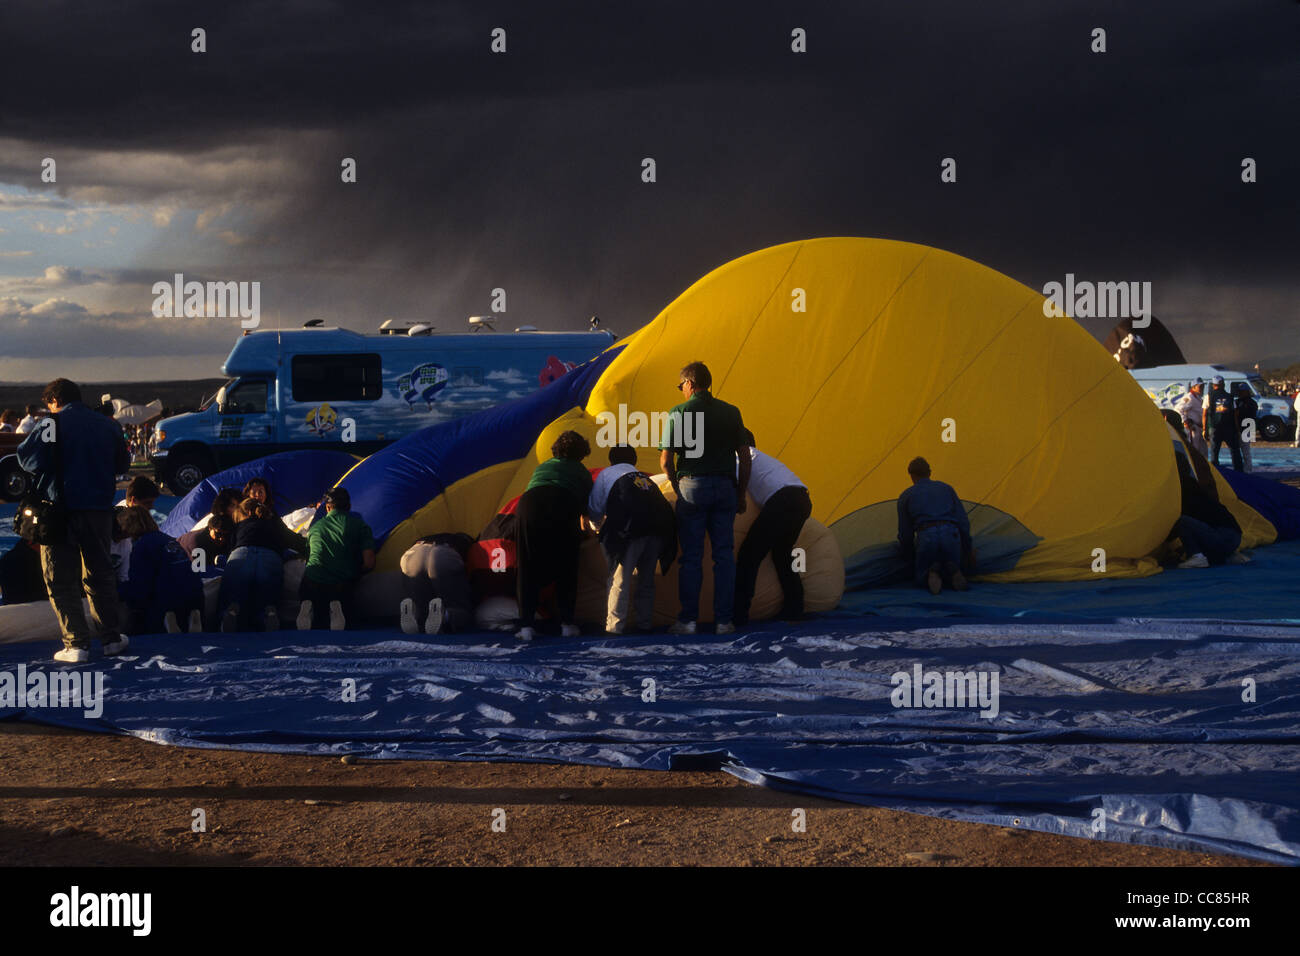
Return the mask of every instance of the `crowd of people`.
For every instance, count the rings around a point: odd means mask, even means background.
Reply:
[[[1238,471],[1253,471],[1252,440],[1246,440],[1247,423],[1257,421],[1258,404],[1248,384],[1242,380],[1228,388],[1222,376],[1214,376],[1208,393],[1203,379],[1199,378],[1189,384],[1188,390],[1176,404],[1171,423],[1181,422],[1180,429],[1198,453],[1206,457],[1217,467],[1223,446],[1228,446],[1233,468]]]
[[[780,619],[800,620],[805,604],[795,545],[813,510],[809,489],[783,462],[759,449],[738,408],[714,396],[708,366],[694,361],[680,371],[681,402],[668,413],[657,460],[676,501],[673,505],[627,444],[608,448],[608,465],[590,470],[591,444],[575,430],[561,433],[517,500],[478,536],[444,532],[417,540],[399,559],[404,588],[396,618],[403,633],[455,633],[471,629],[484,601],[513,597],[516,637],[531,641],[550,627],[569,637],[580,634],[576,611],[580,550],[585,535],[596,534],[607,568],[604,631],[612,636],[653,629],[657,570],[665,575],[676,560],[680,609],[668,632],[691,636],[699,629],[705,539],[712,561],[712,617],[716,634],[727,635],[748,623],[760,566],[770,556],[781,588]],[[24,539],[0,559],[0,590],[6,603],[50,600],[65,644],[56,660],[86,661],[92,637],[82,603],[84,593],[106,656],[122,653],[131,634],[190,631],[276,631],[288,620],[299,629],[343,629],[356,620],[355,593],[361,578],[376,567],[375,538],[343,487],[328,490],[305,534],[290,529],[274,508],[272,487],[263,477],[216,493],[208,516],[176,539],[159,530],[158,486],[145,475],[131,479],[122,501],[114,505],[116,480],[130,465],[125,438],[114,422],[82,402],[77,384],[60,378],[44,389],[45,411],[55,419],[55,440],[35,434],[29,421],[18,454],[42,499],[59,503],[60,533],[38,545]],[[915,585],[939,594],[944,587],[964,591],[977,562],[967,509],[953,486],[934,479],[924,457],[908,464],[909,485],[897,499],[899,552]],[[1238,561],[1241,530],[1217,498],[1204,459],[1197,454],[1179,457],[1183,507],[1169,540],[1182,544],[1180,568]],[[1204,400],[1195,389],[1170,419],[1192,449],[1216,455],[1225,443],[1240,467],[1239,422],[1250,412],[1246,397],[1229,393],[1218,379]],[[740,549],[734,547],[734,522],[752,500],[757,509]],[[291,602],[284,601],[288,561],[300,579]]]
[[[117,423],[121,429],[128,453],[130,464],[148,462],[156,447],[156,432],[151,422],[141,423]],[[0,411],[0,433],[14,433],[22,436],[30,433],[41,419],[46,417],[48,413],[42,405],[30,404],[25,407],[25,415],[11,408]],[[114,418],[114,407],[107,395],[97,408],[100,412],[110,419]]]

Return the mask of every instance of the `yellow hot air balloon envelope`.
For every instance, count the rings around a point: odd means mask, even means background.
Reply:
[[[887,240],[831,238],[785,244],[750,254],[704,276],[630,339],[593,388],[585,409],[589,415],[666,409],[677,403],[677,371],[690,360],[702,360],[712,369],[715,395],[739,406],[761,449],[781,459],[811,487],[814,517],[834,531],[848,563],[851,587],[886,579],[894,551],[897,496],[908,486],[907,461],[920,454],[968,505],[983,573],[1000,580],[1073,580],[1156,573],[1158,566],[1149,556],[1162,542],[1179,514],[1179,484],[1165,424],[1142,389],[1073,318],[1044,314],[1044,295],[972,260],[925,246]]]

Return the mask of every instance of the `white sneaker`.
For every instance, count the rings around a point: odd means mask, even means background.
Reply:
[[[175,634],[180,632],[180,627],[178,622],[176,613],[173,611],[168,611],[164,616],[164,628],[167,634]]]
[[[312,629],[313,613],[313,605],[311,600],[303,600],[300,604],[300,608],[296,620],[296,626],[298,631],[306,631]]]
[[[424,630],[427,635],[436,635],[441,633],[444,619],[444,612],[442,600],[436,597],[430,600]]]
[[[189,633],[201,633],[203,630],[203,625],[202,614],[197,608],[190,612],[188,623],[188,629]]]
[[[279,613],[276,607],[268,605],[264,610],[263,615],[263,632],[269,632],[279,631],[280,627]]]
[[[515,635],[517,639],[525,641],[531,641],[535,639],[536,635],[534,628],[530,626],[523,626],[519,630]]]
[[[79,648],[65,648],[58,651],[53,655],[53,659],[60,662],[69,663],[82,663],[88,661],[89,657],[89,651]]]
[[[1234,553],[1227,559],[1226,563],[1236,565],[1243,565],[1251,563],[1252,558],[1239,551]]]
[[[330,630],[335,631],[340,631],[345,630],[346,624],[340,601],[331,601],[329,605],[330,623]]]
[[[129,638],[125,635],[119,634],[115,641],[102,643],[103,654],[109,657],[119,655],[129,647]]]
[[[561,628],[561,636],[568,638],[580,636],[581,632],[580,628],[576,625],[572,624],[564,624]]]
[[[735,626],[731,623],[724,623],[716,625],[715,631],[717,635],[727,635],[735,633]]]
[[[681,621],[675,621],[669,628],[668,633],[675,635],[694,635],[696,632],[696,622],[692,621],[683,622]]]
[[[418,633],[419,629],[414,613],[414,603],[412,599],[408,598],[402,600],[399,607],[400,627],[403,633],[410,635]]]
[[[1209,561],[1203,553],[1198,553],[1193,555],[1178,565],[1179,569],[1204,568],[1209,567]]]

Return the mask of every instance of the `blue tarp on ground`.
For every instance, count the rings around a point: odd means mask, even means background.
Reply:
[[[105,673],[104,714],[95,720],[67,710],[28,708],[25,719],[134,735],[160,743],[279,752],[459,760],[550,761],[659,770],[716,766],[747,780],[799,793],[944,817],[1123,842],[1226,851],[1291,864],[1300,856],[1300,626],[1133,619],[1109,623],[923,622],[843,616],[798,625],[762,624],[730,639],[645,637],[519,642],[495,635],[417,639],[390,632],[135,637],[127,655],[80,666]],[[895,708],[892,675],[919,667],[925,671],[997,674],[998,715],[986,718],[969,708]],[[0,645],[0,674],[53,669],[47,646]],[[343,700],[348,679],[356,681],[356,701]],[[1242,700],[1246,680],[1254,682],[1255,701]]]
[[[900,618],[946,618],[1009,619],[1028,621],[1066,621],[1156,617],[1300,623],[1300,541],[1289,541],[1250,550],[1251,564],[1184,570],[1169,568],[1156,575],[1134,579],[1103,579],[1096,582],[980,583],[963,593],[947,592],[933,597],[924,589],[907,586],[868,589],[845,593],[836,614],[854,617],[866,615]]]
[[[1220,472],[1238,497],[1253,508],[1274,525],[1280,541],[1300,538],[1300,489],[1265,476],[1236,471],[1231,468],[1221,468]]]

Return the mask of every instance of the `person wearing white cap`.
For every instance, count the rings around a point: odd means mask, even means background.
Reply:
[[[1207,456],[1208,448],[1202,434],[1204,381],[1199,377],[1189,385],[1188,390],[1175,405],[1175,410],[1183,420],[1185,432],[1194,448],[1203,456]]]

